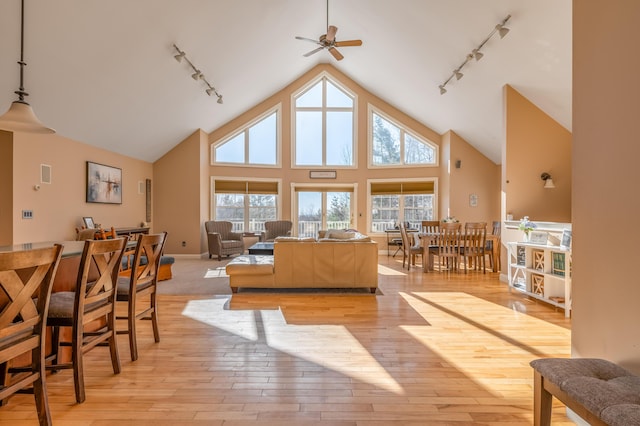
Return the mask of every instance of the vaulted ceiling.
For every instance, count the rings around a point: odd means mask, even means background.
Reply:
[[[327,0],[25,0],[25,88],[30,94],[28,99],[40,120],[66,137],[146,161],[154,161],[198,128],[210,132],[276,92],[320,62],[329,62],[368,90],[439,133],[453,130],[496,163],[501,163],[504,134],[502,87],[508,83],[566,128],[571,130],[571,0],[329,0],[329,23],[338,27],[337,40],[363,39],[363,46],[340,48],[345,60],[338,62],[325,50],[308,57],[302,57],[315,46],[294,36],[316,39],[327,30]],[[0,7],[0,114],[9,107],[19,83],[20,31],[20,0],[1,0]],[[462,80],[453,79],[442,96],[438,88],[505,16],[512,15],[507,25],[511,31],[502,40],[497,34],[483,47],[484,57],[465,66]],[[217,104],[215,96],[206,96],[204,83],[193,81],[188,65],[173,60],[175,42],[223,96],[224,104]]]

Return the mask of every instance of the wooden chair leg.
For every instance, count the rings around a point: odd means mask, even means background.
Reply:
[[[86,398],[84,384],[82,337],[82,329],[78,329],[78,335],[74,335],[72,339],[72,362],[74,381],[76,400],[79,403],[84,402]]]
[[[131,360],[136,361],[138,357],[137,345],[136,336],[136,304],[135,300],[129,300],[128,305],[128,320],[127,318],[128,326],[129,341]]]
[[[121,368],[117,343],[116,320],[115,312],[109,316],[108,320],[109,326],[112,332],[108,342],[112,364],[114,374],[118,374],[121,372]]]
[[[45,364],[43,360],[43,356],[35,355],[42,361],[38,362],[39,377],[33,384],[33,389],[36,408],[38,414],[39,424],[48,426],[52,425],[52,421],[49,409],[48,398],[45,379],[46,375],[46,371]]]
[[[540,373],[534,370],[534,426],[549,426],[551,422],[552,402],[552,395],[544,387],[544,379]]]
[[[151,312],[151,318],[154,336],[154,340],[156,343],[160,342],[159,328],[158,324],[157,311],[157,303],[156,294],[155,292],[150,295],[152,311]]]

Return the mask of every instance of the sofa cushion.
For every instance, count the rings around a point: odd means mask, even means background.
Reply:
[[[358,232],[348,231],[333,230],[329,230],[323,235],[325,236],[317,241],[322,242],[338,242],[342,241],[347,242],[367,242],[371,241],[370,237],[366,235],[362,234]]]
[[[273,256],[267,255],[242,255],[235,258],[227,264],[225,268],[227,275],[235,274],[238,275],[269,275],[273,274],[273,266],[274,260]]]
[[[282,237],[278,237],[273,241],[278,242],[316,242],[315,238],[311,237],[290,237],[280,236]]]

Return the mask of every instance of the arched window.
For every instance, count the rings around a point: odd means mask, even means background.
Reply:
[[[295,95],[293,101],[294,109],[293,156],[293,167],[304,167],[312,166],[317,167],[353,167],[355,163],[354,157],[355,147],[355,96],[324,75]]]
[[[370,107],[370,155],[369,159],[370,165],[375,167],[396,166],[421,166],[438,164],[438,146],[420,137],[403,126]]]
[[[212,148],[212,163],[220,165],[231,164],[255,165],[262,166],[275,166],[280,163],[279,158],[280,143],[279,133],[280,107],[278,106],[259,117],[225,138],[214,144]]]

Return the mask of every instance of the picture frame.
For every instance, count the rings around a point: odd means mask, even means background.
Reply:
[[[87,161],[86,166],[86,203],[122,204],[122,170],[119,168],[93,162]]]
[[[95,224],[92,217],[83,217],[83,221],[86,228],[89,229],[95,229]]]
[[[530,233],[529,242],[535,244],[547,245],[548,236],[548,233],[544,231],[531,231]]]

